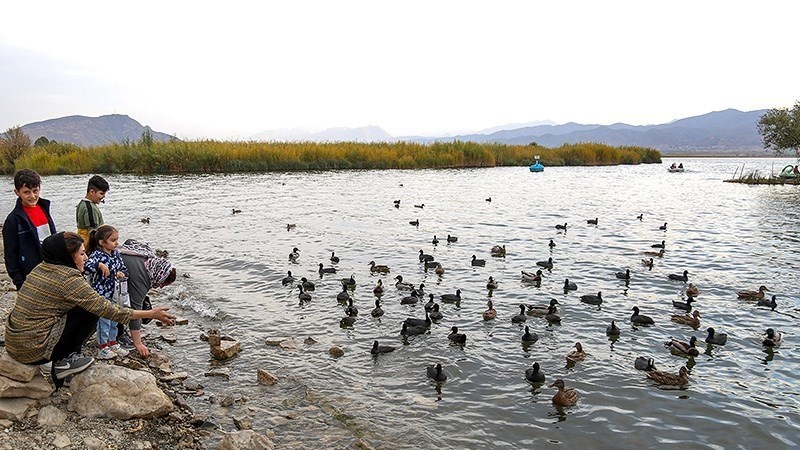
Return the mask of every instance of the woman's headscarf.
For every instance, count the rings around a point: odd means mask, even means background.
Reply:
[[[152,286],[157,287],[161,285],[169,276],[173,269],[173,264],[166,259],[156,256],[148,244],[139,242],[133,239],[129,239],[120,247],[119,252],[122,254],[132,255],[141,257],[145,259],[144,265],[149,277]]]
[[[61,265],[77,269],[72,255],[68,251],[64,237],[64,232],[59,232],[59,233],[51,235],[44,239],[41,245],[41,253],[44,261],[51,264]]]

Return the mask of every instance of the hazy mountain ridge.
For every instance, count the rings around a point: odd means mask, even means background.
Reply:
[[[105,145],[126,140],[138,141],[147,127],[126,115],[113,114],[96,117],[91,117],[76,115],[36,122],[21,126],[22,130],[34,141],[43,135],[46,139],[65,143],[72,143],[84,147]],[[167,141],[176,137],[150,129],[155,141]]]

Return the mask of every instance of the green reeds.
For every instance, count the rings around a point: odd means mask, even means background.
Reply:
[[[546,166],[606,165],[652,163],[661,163],[661,155],[657,150],[639,147],[617,147],[594,143],[570,144],[555,148],[476,143],[459,141],[424,145],[406,142],[380,143],[337,142],[325,143],[300,142],[294,143],[282,142],[180,141],[165,142],[128,142],[97,147],[81,148],[67,144],[53,144],[33,149],[15,161],[15,166],[30,168],[42,174],[121,173],[137,173],[141,174],[288,171],[351,169],[399,169],[516,166],[533,164],[535,155],[540,155],[542,164]]]

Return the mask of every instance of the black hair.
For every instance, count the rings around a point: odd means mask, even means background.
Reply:
[[[64,232],[64,239],[66,247],[68,252],[72,255],[77,252],[80,247],[84,242],[82,237],[77,234],[73,232]]]
[[[98,175],[94,175],[89,179],[87,187],[87,193],[91,190],[106,192],[109,190],[109,183],[102,177]]]
[[[14,181],[15,189],[18,190],[26,186],[31,189],[41,186],[41,179],[38,173],[32,170],[28,169],[22,169],[15,172],[14,177]]]
[[[99,241],[105,240],[112,234],[118,230],[110,225],[102,225],[97,229],[89,231],[89,246],[87,250],[87,255],[92,253],[99,248]]]
[[[161,287],[163,287],[171,284],[175,281],[177,276],[176,271],[177,270],[173,267],[168,276],[161,285]]]

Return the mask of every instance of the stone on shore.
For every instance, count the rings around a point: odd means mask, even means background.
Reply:
[[[208,332],[208,342],[210,346],[211,353],[215,358],[224,360],[233,357],[241,351],[240,343],[234,340],[224,340],[221,338],[219,330],[213,329]]]
[[[37,399],[48,398],[53,391],[52,385],[38,372],[29,382],[22,382],[0,376],[0,398],[14,398],[23,397]]]
[[[227,368],[215,368],[217,369],[212,369],[205,373],[204,375],[207,377],[220,377],[226,379],[224,380],[229,380],[230,376],[230,370]]]
[[[19,421],[25,418],[27,414],[37,403],[37,399],[23,398],[0,398],[0,419]]]
[[[9,356],[5,350],[5,348],[0,348],[0,375],[16,381],[25,382],[31,381],[38,371],[38,365],[29,365],[18,362]]]
[[[66,421],[67,415],[57,407],[50,405],[41,408],[37,417],[37,422],[40,427],[59,427]]]
[[[155,377],[149,372],[131,370],[123,367],[105,364],[96,364],[85,371],[75,375],[70,384],[71,398],[67,408],[86,417],[106,417],[124,420],[134,418],[150,418],[164,416],[173,410],[173,406],[168,396],[157,386]]]
[[[259,383],[269,385],[275,385],[278,381],[277,377],[267,371],[262,369],[257,369],[257,378]]]
[[[259,434],[252,430],[243,430],[241,431],[227,433],[223,436],[218,450],[274,450],[274,444],[267,438]]]
[[[338,358],[344,355],[344,350],[340,347],[336,346],[332,346],[329,350],[329,354],[336,358]]]

